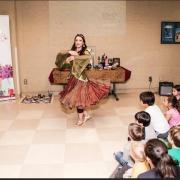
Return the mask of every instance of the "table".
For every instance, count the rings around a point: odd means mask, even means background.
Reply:
[[[116,84],[119,83],[124,83],[129,79],[131,75],[131,71],[123,67],[118,67],[117,69],[111,70],[107,70],[103,69],[103,70],[94,69],[86,70],[87,77],[89,77],[93,79],[110,79],[110,81],[113,85],[113,88],[111,92],[109,93],[115,96],[116,100],[119,100],[116,93]],[[49,76],[49,80],[51,84],[62,85],[66,85],[67,83],[67,79],[69,72],[70,71],[62,71],[58,69],[60,68],[53,68]]]

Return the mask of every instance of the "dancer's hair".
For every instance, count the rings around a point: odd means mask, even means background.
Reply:
[[[76,51],[77,47],[75,45],[75,41],[77,37],[81,37],[83,41],[84,45],[82,47],[81,51],[78,52],[79,55],[84,55],[84,53],[87,47],[85,38],[83,34],[77,34],[74,38],[74,42],[72,46],[71,50]]]
[[[156,173],[161,176],[159,177],[166,178],[173,178],[177,177],[179,172],[178,171],[177,162],[172,159],[171,156],[168,155],[167,147],[165,145],[161,140],[157,139],[152,139],[148,141],[145,146],[145,152],[146,156],[150,159],[152,163],[155,167]]]

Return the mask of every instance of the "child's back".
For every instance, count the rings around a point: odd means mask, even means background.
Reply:
[[[143,106],[147,109],[144,110],[149,113],[151,117],[151,121],[150,126],[151,124],[153,128],[156,132],[158,138],[161,138],[166,139],[168,135],[169,125],[165,117],[158,106],[155,103],[155,97],[153,92],[147,91],[146,92],[142,92],[139,97],[140,97],[140,101],[141,101]]]
[[[150,123],[154,129],[157,133],[158,134],[162,134],[168,132],[169,128],[169,125],[167,121],[162,112],[158,106],[154,104],[155,105],[150,106],[145,109],[145,111],[149,113],[151,117],[151,123]]]

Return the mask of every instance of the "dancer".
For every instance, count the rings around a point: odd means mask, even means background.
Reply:
[[[66,64],[70,64],[71,66],[71,71],[68,80],[67,84],[63,91],[60,92],[60,102],[66,107],[72,109],[72,108],[76,108],[77,109],[78,119],[76,125],[81,126],[89,119],[91,118],[87,112],[86,109],[92,105],[94,105],[100,101],[104,97],[108,96],[110,88],[110,80],[104,81],[99,80],[97,81],[89,79],[86,75],[85,70],[87,66],[90,62],[91,55],[87,49],[87,47],[84,35],[80,34],[77,34],[74,39],[74,43],[71,49],[71,50],[66,53],[59,53],[56,60],[56,65],[58,65],[60,69],[61,68]]]

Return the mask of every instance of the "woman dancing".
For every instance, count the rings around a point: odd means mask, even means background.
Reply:
[[[94,105],[102,99],[108,95],[110,88],[110,81],[105,82],[95,81],[88,78],[85,73],[85,70],[87,66],[90,62],[91,55],[87,49],[85,38],[82,34],[77,34],[74,39],[74,43],[71,49],[71,50],[66,53],[59,53],[56,60],[56,64],[60,68],[61,68],[66,64],[67,66],[67,63],[71,65],[71,70],[70,75],[68,79],[67,85],[65,86],[64,90],[59,93],[60,95],[60,102],[66,107],[71,108],[69,109],[75,108],[77,109],[78,117],[78,121],[77,119],[76,125],[81,126],[89,119],[91,118],[85,109],[89,107],[89,106]]]

